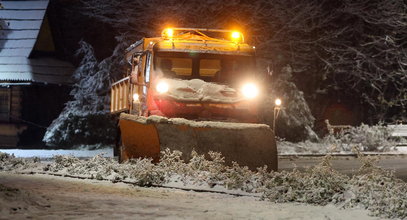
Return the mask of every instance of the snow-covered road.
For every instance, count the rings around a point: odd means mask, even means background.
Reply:
[[[368,211],[359,209],[341,209],[333,205],[317,206],[294,203],[278,204],[262,201],[257,198],[246,196],[239,197],[215,193],[202,193],[160,188],[142,188],[120,183],[115,184],[107,181],[83,180],[45,175],[17,175],[0,172],[0,186],[9,187],[7,191],[0,189],[0,219],[19,219],[23,218],[46,219],[68,218],[73,219],[208,219],[360,219],[380,219],[368,216]],[[10,190],[17,187],[18,191]]]

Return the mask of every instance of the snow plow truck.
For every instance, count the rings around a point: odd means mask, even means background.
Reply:
[[[111,84],[111,114],[120,114],[119,119],[120,140],[116,150],[120,161],[141,157],[152,158],[154,163],[160,161],[160,152],[166,149],[182,151],[184,160],[189,161],[192,150],[202,155],[212,151],[221,153],[228,165],[234,161],[243,166],[248,166],[251,170],[266,165],[272,170],[277,170],[277,149],[273,130],[267,125],[258,123],[258,107],[262,99],[262,87],[255,74],[255,47],[245,44],[243,34],[236,31],[219,29],[167,28],[162,31],[161,37],[143,38],[127,48],[125,58],[129,65],[125,77]]]

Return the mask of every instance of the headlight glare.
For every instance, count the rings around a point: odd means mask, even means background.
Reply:
[[[242,94],[247,98],[251,98],[249,99],[257,97],[259,93],[259,89],[258,88],[255,84],[251,83],[246,83],[242,88],[241,93],[242,91]]]
[[[169,86],[166,82],[163,81],[159,82],[156,86],[156,88],[157,92],[161,94],[164,93],[168,92],[169,88]]]

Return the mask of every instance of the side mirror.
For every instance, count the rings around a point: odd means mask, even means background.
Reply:
[[[138,78],[137,69],[132,69],[130,76],[130,82],[133,84],[138,84]]]
[[[132,63],[130,74],[130,82],[133,84],[137,84],[138,82],[138,64],[139,62],[137,58],[133,56]]]

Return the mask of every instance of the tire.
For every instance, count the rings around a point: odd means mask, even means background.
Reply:
[[[122,140],[121,136],[121,132],[119,127],[118,126],[116,138],[116,142],[113,150],[113,156],[118,158],[118,162],[120,163],[122,158],[121,157]]]

